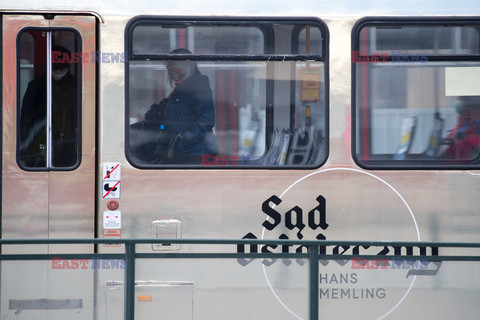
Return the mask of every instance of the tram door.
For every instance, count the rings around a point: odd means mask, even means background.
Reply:
[[[95,65],[91,58],[95,51],[95,30],[96,18],[92,16],[45,14],[19,15],[7,14],[2,16],[2,173],[1,236],[3,239],[94,238],[95,146]],[[23,261],[3,261],[1,267],[1,319],[63,319],[90,318],[92,308],[86,297],[92,294],[92,276],[89,272],[61,273],[57,269],[59,265],[50,261],[27,262]],[[87,245],[73,247],[65,245],[2,246],[2,253],[55,253],[92,252],[93,248]]]

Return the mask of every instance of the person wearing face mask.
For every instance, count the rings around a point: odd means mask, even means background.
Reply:
[[[456,110],[458,114],[456,126],[450,131],[448,140],[449,144],[448,148],[444,153],[442,158],[461,160],[469,160],[478,159],[480,152],[480,96],[461,96],[456,106]]]
[[[171,60],[166,63],[170,84],[174,86],[173,91],[164,99],[157,104],[153,104],[145,115],[145,120],[156,124],[160,130],[174,135],[175,151],[173,158],[168,159],[163,163],[178,164],[201,164],[202,155],[216,155],[218,151],[217,143],[213,131],[215,124],[215,109],[208,77],[201,74],[197,66],[196,62],[188,60]],[[174,50],[170,53],[187,55],[192,53],[188,50],[183,48]]]
[[[52,59],[52,116],[51,120],[52,126],[52,167],[70,167],[75,165],[78,159],[77,118],[78,111],[77,106],[77,81],[70,73],[70,65],[62,58],[67,55],[71,57],[70,51],[63,47],[53,45],[52,52],[63,59]],[[44,167],[46,163],[46,148],[47,144],[46,137],[47,109],[47,87],[46,74],[44,73],[29,83],[22,101],[20,116],[20,134],[21,138],[20,155],[20,162],[26,167]]]

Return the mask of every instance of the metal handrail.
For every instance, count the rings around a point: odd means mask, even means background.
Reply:
[[[411,259],[420,258],[426,258],[430,261],[480,261],[480,255],[438,255],[438,248],[480,248],[480,242],[431,242],[409,241],[361,241],[329,240],[294,240],[226,239],[0,239],[0,245],[21,245],[70,244],[123,244],[125,248],[124,253],[110,253],[40,254],[0,254],[0,260],[46,260],[59,257],[64,259],[85,258],[105,258],[126,259],[125,282],[125,304],[124,315],[126,320],[134,320],[135,270],[135,260],[145,258],[260,258],[308,258],[309,262],[309,320],[318,320],[319,314],[318,302],[319,298],[319,259],[342,260],[356,258],[369,259],[394,257]],[[137,253],[136,244],[185,244],[208,245],[237,245],[237,253],[221,253],[217,252],[205,253],[171,252]],[[434,254],[430,255],[423,254],[417,255],[410,254],[406,255],[399,254],[382,256],[354,254],[350,255],[338,254],[327,254],[325,248],[333,246],[338,247],[384,247],[401,248],[405,247],[422,249],[431,248]],[[307,248],[307,253],[301,252],[284,252],[280,253],[264,252],[259,253],[256,248],[252,253],[238,250],[240,245],[258,245],[262,246],[287,245],[300,245]]]
[[[37,244],[116,244],[137,243],[135,244],[156,243],[202,244],[263,244],[268,245],[279,244],[302,245],[314,245],[319,244],[326,246],[346,245],[361,246],[369,245],[374,246],[405,246],[428,247],[451,247],[480,248],[480,242],[445,242],[423,241],[411,241],[363,240],[359,241],[355,240],[297,240],[267,239],[177,239],[179,238],[169,239],[152,238],[116,239],[84,238],[69,238],[47,239],[0,239],[0,245]]]

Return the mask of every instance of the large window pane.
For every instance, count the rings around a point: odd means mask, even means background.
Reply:
[[[354,77],[355,153],[356,160],[362,165],[369,167],[398,166],[408,168],[433,168],[444,167],[450,168],[479,165],[480,161],[480,90],[471,84],[480,79],[479,38],[479,26],[470,24],[461,25],[457,22],[445,22],[439,25],[433,19],[430,25],[426,26],[407,21],[393,25],[385,21],[372,23],[356,29],[357,39],[352,55]]]
[[[327,116],[325,55],[324,51],[326,39],[322,25],[315,21],[310,24],[287,22],[262,22],[250,21],[246,24],[235,21],[207,22],[192,21],[173,25],[160,19],[156,20],[131,22],[130,27],[128,74],[127,107],[129,116],[127,156],[134,165],[141,167],[187,166],[216,167],[256,167],[319,166],[326,158],[325,136]],[[175,155],[169,158],[168,149],[175,143]]]

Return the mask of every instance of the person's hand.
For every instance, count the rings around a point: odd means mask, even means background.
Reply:
[[[168,101],[167,99],[163,99],[160,103],[156,104],[152,104],[149,110],[146,112],[145,117],[146,120],[151,121],[158,123],[162,121],[163,113],[164,113],[164,109]]]

